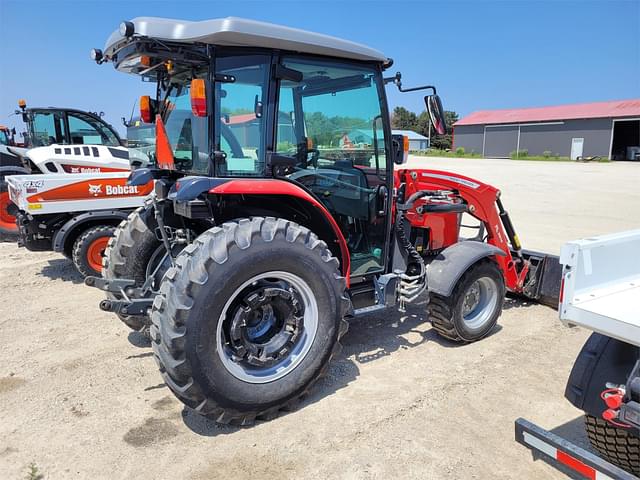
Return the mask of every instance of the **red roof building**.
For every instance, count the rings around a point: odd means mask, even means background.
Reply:
[[[536,155],[558,156],[571,158],[597,156],[620,160],[640,160],[640,99],[624,100],[531,108],[475,111],[454,124],[454,148],[464,147],[467,152],[481,153],[486,157],[502,157]]]

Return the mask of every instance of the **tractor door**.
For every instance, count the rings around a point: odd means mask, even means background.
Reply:
[[[385,136],[379,91],[380,77],[374,67],[337,62],[295,58],[285,58],[281,65],[287,69],[279,83],[276,136],[276,153],[295,158],[298,162],[289,178],[303,185],[315,194],[334,217],[342,231],[350,249],[352,277],[384,271],[386,254],[387,208],[385,203],[388,196]]]

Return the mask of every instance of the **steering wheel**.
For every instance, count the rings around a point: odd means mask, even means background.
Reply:
[[[229,145],[233,157],[238,158],[244,158],[244,153],[240,144],[237,138],[229,126],[221,121],[219,122],[221,136],[226,140]]]

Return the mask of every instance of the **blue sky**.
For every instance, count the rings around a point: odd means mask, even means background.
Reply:
[[[232,15],[273,22],[342,37],[375,47],[396,60],[391,72],[402,71],[405,85],[430,83],[437,85],[446,108],[465,114],[481,109],[535,106],[630,98],[640,98],[640,1],[438,1],[304,1],[147,1],[63,1],[0,0],[0,124],[21,125],[15,116],[8,117],[15,109],[18,98],[25,98],[33,106],[58,105],[105,112],[106,119],[122,130],[119,117],[129,117],[135,98],[150,91],[149,85],[140,83],[139,78],[117,73],[110,64],[98,66],[88,59],[91,47],[102,48],[106,39],[122,20],[140,16],[156,16],[198,20]],[[388,87],[390,106],[402,105],[416,112],[423,108],[420,94],[402,94]]]

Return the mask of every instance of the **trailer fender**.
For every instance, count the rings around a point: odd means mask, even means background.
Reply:
[[[103,210],[99,211],[88,212],[75,216],[66,222],[55,234],[53,240],[53,250],[57,252],[64,252],[69,240],[75,237],[79,227],[86,226],[90,223],[97,223],[101,222],[110,223],[115,225],[128,218],[128,212],[120,210]]]
[[[482,242],[474,241],[464,241],[455,244],[445,249],[427,265],[427,282],[429,291],[442,296],[449,296],[453,290],[458,281],[471,265],[484,258],[498,255],[505,256],[505,252],[493,245]]]
[[[606,383],[625,384],[640,354],[640,348],[598,333],[593,333],[586,342],[579,354],[575,362],[568,380],[565,392],[565,398],[577,408],[593,416],[600,418],[603,412],[607,407],[600,397],[601,392],[606,389]]]

